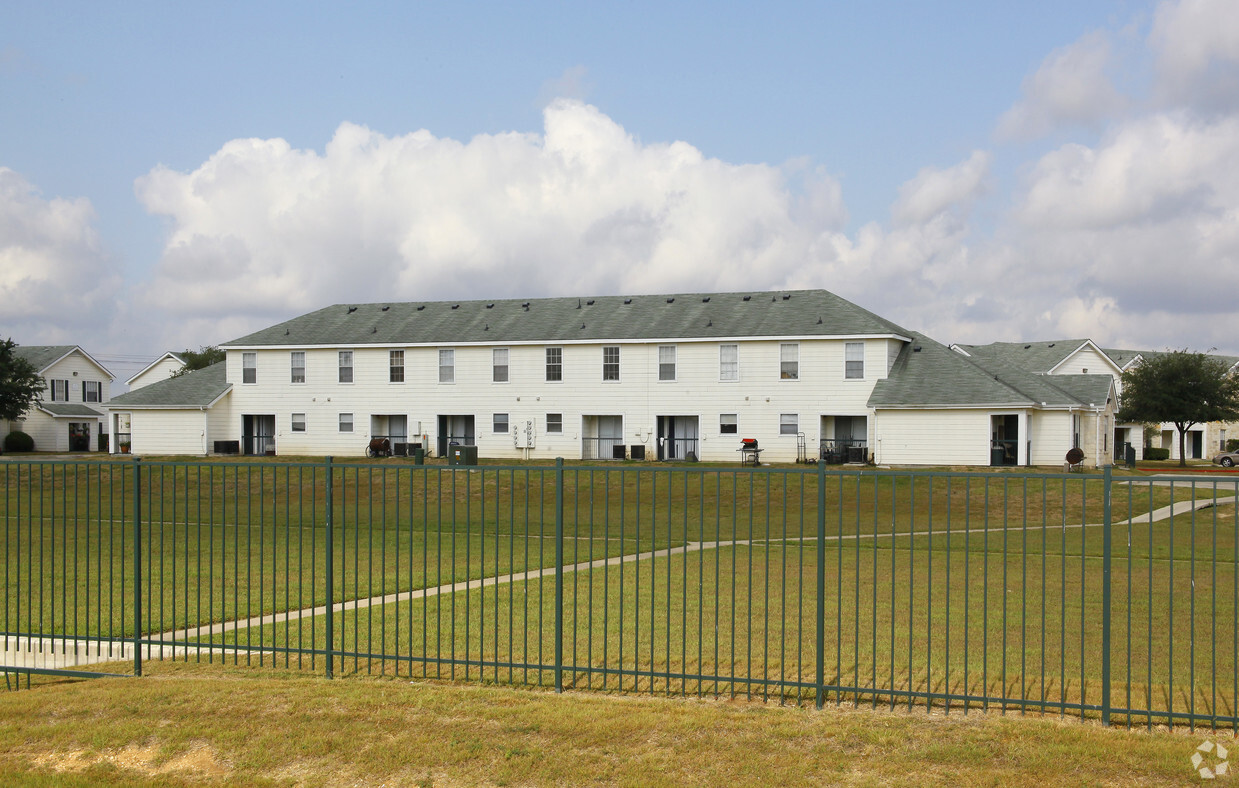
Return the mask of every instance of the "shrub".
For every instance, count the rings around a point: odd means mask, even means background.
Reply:
[[[34,443],[33,438],[26,433],[19,431],[12,431],[5,437],[3,447],[6,452],[30,452],[34,451]]]
[[[1168,460],[1170,455],[1170,450],[1165,448],[1155,448],[1149,447],[1144,449],[1144,460]]]
[[[1239,439],[1227,439],[1226,444],[1225,451],[1230,452],[1239,451]]]

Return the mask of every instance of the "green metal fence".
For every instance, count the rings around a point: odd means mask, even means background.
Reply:
[[[5,598],[0,666],[10,687],[40,674],[135,675],[147,659],[278,665],[337,676],[361,673],[686,695],[738,696],[802,703],[853,703],[1071,714],[1127,724],[1239,725],[1239,522],[1235,476],[1177,480],[1097,474],[965,473],[839,470],[837,466],[756,469],[666,465],[420,466],[391,461],[348,463],[320,462],[0,462]]]

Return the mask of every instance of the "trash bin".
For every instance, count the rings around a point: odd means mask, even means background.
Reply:
[[[449,447],[448,465],[477,465],[478,460],[477,447],[470,445],[457,445]]]
[[[1136,453],[1134,448],[1130,443],[1126,443],[1124,452],[1126,465],[1130,468],[1134,468],[1136,464]]]
[[[413,447],[413,457],[415,465],[423,465],[425,460],[425,451],[420,445]]]

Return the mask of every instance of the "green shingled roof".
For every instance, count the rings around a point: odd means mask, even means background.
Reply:
[[[1126,367],[1132,360],[1138,356],[1149,358],[1162,355],[1170,351],[1135,350],[1129,349],[1114,349],[1108,348],[1103,351],[1121,367]],[[1214,354],[1208,354],[1213,357],[1225,361],[1229,366],[1233,367],[1239,363],[1239,357]]]
[[[964,356],[920,334],[914,334],[912,342],[901,350],[887,378],[876,383],[868,403],[872,407],[1051,407],[1103,405],[1113,379],[1107,375],[1080,375],[1052,376],[1037,374],[1001,359],[999,353],[992,357]]]
[[[16,355],[29,361],[40,372],[59,359],[75,349],[76,345],[41,346],[19,345],[14,348]]]
[[[108,404],[110,409],[117,410],[153,408],[201,408],[210,405],[231,388],[225,377],[226,365],[221,362],[177,377],[169,378],[112,398]]]
[[[907,330],[823,289],[773,292],[713,293],[492,300],[385,303],[330,306],[226,343],[223,347],[282,346],[353,346],[358,345],[596,341],[728,337],[835,336],[910,336]]]
[[[1089,339],[1067,339],[1035,342],[996,342],[985,345],[958,345],[973,357],[988,359],[1000,359],[1031,372],[1046,373],[1064,361],[1067,357],[1089,342]]]
[[[98,418],[104,416],[101,412],[87,405],[81,404],[55,403],[44,403],[40,402],[37,407],[55,417],[81,417]]]

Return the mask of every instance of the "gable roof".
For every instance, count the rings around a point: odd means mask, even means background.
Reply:
[[[141,409],[198,409],[210,407],[232,388],[225,376],[226,363],[221,362],[175,377],[165,379],[112,398],[108,404],[109,409],[116,410]]]
[[[915,334],[912,342],[901,350],[886,379],[877,382],[868,402],[869,406],[877,408],[922,407],[1104,407],[1114,379],[1109,375],[1074,375],[1052,376],[1034,373],[1001,359],[1001,354],[965,356],[920,334]]]
[[[71,345],[38,346],[28,345],[19,345],[14,348],[16,355],[29,361],[41,374],[58,361],[62,359],[76,351],[81,354],[110,378],[115,377],[109,370],[83,350],[80,346]]]
[[[167,351],[141,370],[126,380],[126,385],[132,384],[132,382],[148,372],[166,359],[170,359],[182,365],[186,362],[178,355],[170,351]]]
[[[1140,358],[1150,358],[1164,355],[1172,351],[1133,350],[1129,349],[1106,349],[1103,351],[1125,370],[1135,361]],[[1211,357],[1222,360],[1227,363],[1229,369],[1233,371],[1239,364],[1239,357],[1209,353]]]
[[[1067,339],[1033,342],[996,342],[985,345],[960,345],[956,346],[974,358],[997,359],[1031,372],[1050,374],[1073,355],[1086,348],[1091,348],[1108,359],[1115,368],[1115,372],[1121,372],[1123,366],[1090,339]]]
[[[221,345],[226,348],[271,347],[445,344],[550,343],[703,338],[871,336],[909,338],[909,331],[824,289],[776,292],[716,293],[424,302],[398,302],[329,306]]]

